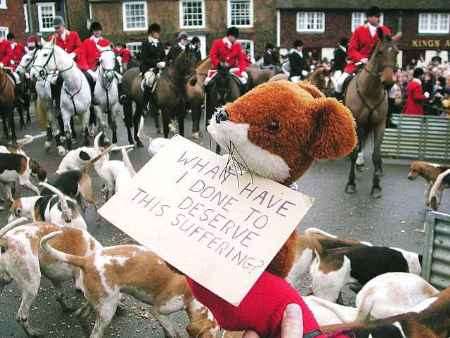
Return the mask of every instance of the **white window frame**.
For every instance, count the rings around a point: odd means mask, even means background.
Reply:
[[[93,10],[92,3],[89,3],[88,7],[89,15],[89,20],[92,20],[93,18]]]
[[[0,9],[7,9],[8,7],[7,8],[7,4],[6,0],[0,0]]]
[[[28,6],[29,5],[25,4],[23,6],[24,11],[25,25],[25,32],[27,33],[29,32],[29,28],[28,13]]]
[[[449,34],[450,32],[450,14],[446,13],[438,13],[435,12],[431,13],[420,13],[418,17],[418,33],[421,34]],[[434,14],[438,16],[438,20],[437,29],[432,29],[430,28],[431,22],[431,18]],[[445,29],[441,29],[441,21],[445,19],[447,24]],[[428,25],[426,28],[420,27],[424,25],[423,21],[426,18]]]
[[[2,39],[6,39],[7,35],[9,32],[9,28],[5,26],[0,26],[0,32],[2,32],[4,33],[0,35],[0,42]],[[1,35],[5,34],[4,35],[4,36]]]
[[[250,57],[251,60],[254,60],[254,41],[249,39],[240,39],[236,41],[241,44],[241,46],[249,57]],[[242,46],[242,43],[249,43],[250,45],[250,54],[248,54],[246,49]]]
[[[366,22],[367,17],[365,12],[352,12],[351,23],[351,30],[353,33],[356,29],[358,27]],[[384,20],[384,15],[385,14],[381,13],[380,18],[380,24],[383,24]],[[355,23],[354,21],[356,21],[356,16],[360,17],[359,18],[358,22]]]
[[[231,4],[232,0],[227,0],[227,26],[230,27],[232,26],[240,28],[252,28],[254,24],[254,0],[248,0],[250,5],[249,8],[250,23],[247,25],[240,25],[232,24],[232,17]]]
[[[43,26],[42,15],[42,7],[52,6],[52,13],[53,19],[56,15],[55,4],[54,2],[43,2],[41,3],[37,3],[37,8],[39,27],[39,31],[42,32],[53,32],[54,30],[53,24],[51,27],[44,28]]]
[[[324,33],[325,31],[326,19],[325,12],[319,11],[298,11],[296,15],[296,31],[302,33]],[[312,29],[308,28],[304,28],[300,27],[300,17],[301,15],[305,15],[305,20],[308,21],[308,14],[320,14],[323,20],[322,28],[321,29],[313,28]]]
[[[180,28],[184,29],[201,28],[205,28],[206,26],[206,19],[205,4],[205,0],[179,0],[179,24]],[[200,2],[201,4],[202,25],[185,25],[184,22],[184,3],[190,1],[195,2]]]
[[[148,28],[148,14],[147,1],[127,1],[122,3],[122,15],[123,27],[123,31],[127,32],[128,31],[146,31]],[[144,6],[144,26],[142,27],[127,28],[126,13],[126,6],[129,5],[134,5],[139,4],[143,4]]]
[[[136,55],[134,51],[133,52],[133,47],[135,47],[139,50],[142,45],[142,42],[128,42],[130,43],[126,43],[127,50],[128,49],[129,49],[133,57],[136,57]]]

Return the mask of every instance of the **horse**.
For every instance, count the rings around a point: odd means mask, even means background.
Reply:
[[[192,136],[195,140],[200,138],[200,123],[202,108],[205,98],[204,83],[206,78],[208,74],[208,71],[211,67],[211,62],[209,57],[200,62],[196,67],[194,74],[190,78],[187,82],[185,89],[189,108],[191,109],[193,126],[192,131]]]
[[[193,50],[188,46],[169,66],[162,71],[156,83],[151,102],[156,110],[161,110],[162,114],[164,135],[167,139],[169,132],[169,125],[172,119],[176,118],[180,129],[180,133],[184,136],[184,120],[187,100],[186,87],[187,83],[194,73],[195,57]],[[134,67],[129,69],[124,73],[122,82],[124,91],[126,94],[124,105],[125,122],[127,129],[129,143],[133,144],[135,140],[138,146],[142,146],[142,143],[138,136],[138,131],[143,109],[142,75],[138,67]],[[159,133],[159,123],[158,114],[153,112],[154,121]],[[136,106],[134,114],[132,107],[133,101]],[[131,128],[134,128],[134,135],[132,135]]]
[[[216,75],[209,82],[206,87],[206,101],[205,108],[206,128],[209,123],[209,121],[217,108],[223,106],[227,103],[232,102],[242,95],[240,80],[230,73],[230,68],[225,66],[219,65]],[[220,146],[216,144],[216,153],[220,153]]]
[[[42,79],[47,79],[49,75],[58,73],[62,78],[64,82],[62,87],[60,104],[62,120],[66,139],[66,146],[69,151],[72,145],[73,127],[72,118],[79,113],[82,118],[82,129],[84,132],[84,144],[89,146],[89,135],[88,128],[90,117],[91,91],[89,83],[86,77],[76,64],[72,57],[52,41],[44,43],[43,47],[36,52],[35,59],[33,64],[31,73],[33,77],[39,77]],[[59,144],[57,138],[57,146],[63,146]]]
[[[171,64],[163,70],[156,84],[153,94],[154,102],[157,108],[161,110],[164,137],[167,138],[169,133],[169,125],[176,126],[174,129],[175,134],[178,131],[184,137],[184,121],[188,100],[186,90],[186,84],[195,72],[196,59],[194,50],[188,45],[175,59]]]
[[[382,171],[381,146],[385,129],[388,110],[388,99],[386,87],[393,84],[394,80],[394,70],[396,66],[396,58],[399,51],[396,45],[396,41],[400,38],[400,34],[393,37],[383,35],[383,30],[379,29],[377,32],[379,40],[371,56],[369,61],[357,75],[350,81],[344,96],[344,103],[351,111],[355,119],[358,139],[358,147],[355,147],[351,155],[351,166],[347,184],[345,190],[348,193],[356,193],[355,174],[355,168],[358,152],[362,150],[365,140],[372,131],[374,135],[374,147],[372,157],[374,168],[371,191],[371,195],[376,198],[381,198],[381,193],[380,178]]]
[[[3,123],[4,134],[6,139],[10,139],[9,130],[11,131],[11,141],[15,143],[17,140],[15,131],[15,127],[13,113],[16,100],[15,89],[15,83],[11,76],[7,74],[6,70],[0,67],[0,113],[2,117]]]
[[[118,91],[118,79],[115,71],[116,61],[115,53],[113,51],[110,47],[100,48],[100,53],[98,71],[98,78],[95,85],[93,102],[96,115],[100,123],[101,130],[105,133],[108,124],[112,131],[112,143],[117,143],[117,131],[116,116],[120,111],[120,107]],[[105,114],[107,118],[105,122]]]

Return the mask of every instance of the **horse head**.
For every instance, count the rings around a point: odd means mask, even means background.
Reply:
[[[173,64],[175,70],[175,74],[178,74],[178,76],[183,77],[183,80],[186,81],[195,73],[196,60],[194,51],[189,43],[184,50],[184,51],[179,54],[174,61]]]
[[[114,51],[109,47],[99,47],[100,55],[98,63],[99,63],[101,77],[103,82],[111,84],[111,83],[115,77],[116,57]]]
[[[373,68],[370,71],[379,75],[381,81],[384,86],[391,86],[394,82],[394,73],[396,66],[397,61],[397,57],[399,50],[397,46],[397,42],[400,38],[401,34],[399,33],[392,37],[389,35],[385,35],[382,29],[380,27],[377,32],[379,40],[369,62],[368,66]]]

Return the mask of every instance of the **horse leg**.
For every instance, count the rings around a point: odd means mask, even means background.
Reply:
[[[2,114],[2,119],[4,135],[5,139],[8,140],[9,138],[9,132],[7,124],[6,115],[6,111],[3,111]]]
[[[17,139],[16,136],[15,127],[14,118],[14,114],[13,116],[14,111],[15,110],[11,109],[9,115],[8,115],[10,130],[11,128],[11,141],[14,143],[16,143]]]
[[[77,137],[77,135],[75,129],[74,122],[74,118],[72,117],[70,121],[70,123],[72,136],[75,140]]]
[[[157,134],[161,134],[161,129],[159,115],[159,108],[155,106],[151,113],[154,120],[155,126],[157,130]]]
[[[382,174],[382,165],[381,150],[381,146],[383,139],[385,128],[385,121],[381,122],[374,130],[374,148],[372,156],[372,160],[374,165],[374,170],[371,194],[374,198],[379,198],[383,195],[381,194],[382,189],[380,185],[380,177]]]
[[[143,147],[143,145],[138,135],[140,121],[143,111],[141,106],[140,106],[136,108],[136,111],[133,118],[134,135],[134,139],[137,147]]]
[[[82,125],[82,129],[84,133],[84,146],[89,146],[90,144],[89,136],[90,136],[88,127],[89,127],[91,112],[89,108],[88,111],[84,112],[83,117]],[[106,138],[105,139],[106,141]]]
[[[170,119],[168,115],[168,113],[166,109],[162,109],[161,111],[163,127],[163,133],[165,138],[168,138],[169,132],[169,127]]]
[[[67,150],[70,151],[72,147],[72,139],[71,120],[72,116],[70,114],[63,112],[62,113],[62,118],[65,135],[66,140],[65,138],[66,146]]]
[[[134,144],[134,142],[131,131],[132,125],[132,100],[127,97],[123,105],[124,115],[124,121],[127,131],[128,137],[128,141],[130,144]]]
[[[350,172],[349,175],[347,184],[345,190],[346,193],[352,194],[356,192],[356,185],[355,180],[356,176],[355,173],[356,163],[358,156],[359,151],[362,149],[363,145],[364,135],[363,128],[359,127],[357,129],[358,142],[358,146],[354,148],[350,156],[351,162]]]
[[[179,104],[177,111],[176,109],[178,127],[179,133],[182,136],[184,136],[184,123],[186,112],[186,105],[184,104],[180,105]]]
[[[201,110],[201,106],[196,104],[195,104],[191,106],[192,118],[193,127],[192,128],[192,138],[198,140],[200,137],[199,133],[200,129]]]
[[[24,116],[23,106],[21,102],[18,102],[17,106],[16,107],[19,115],[20,123],[20,127],[22,131],[25,127],[25,123]]]

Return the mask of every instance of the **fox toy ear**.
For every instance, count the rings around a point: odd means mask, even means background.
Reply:
[[[334,159],[342,157],[349,154],[353,150],[357,143],[357,139],[354,119],[349,109],[333,98],[318,98],[311,104],[312,114],[315,118],[314,132],[312,134],[310,154],[314,159]]]

